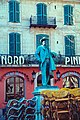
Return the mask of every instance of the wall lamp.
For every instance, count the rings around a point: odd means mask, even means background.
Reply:
[[[55,79],[55,83],[58,83],[56,82],[61,80],[60,79],[61,75],[60,77],[60,72],[61,71],[57,70],[56,75],[57,79]]]
[[[36,73],[33,69],[32,76],[31,84],[35,82],[34,81],[36,77]]]

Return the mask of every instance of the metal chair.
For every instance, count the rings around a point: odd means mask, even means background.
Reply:
[[[6,120],[10,120],[9,119],[11,120],[13,117],[13,119],[17,119],[21,118],[19,119],[23,118],[25,109],[27,105],[27,100],[24,98],[22,98],[18,100],[14,99],[8,101],[7,106],[6,112],[5,115]]]
[[[55,120],[65,120],[63,119],[67,120],[71,120],[71,114],[70,101],[70,96],[68,92],[69,91],[60,90],[58,91],[53,94],[55,98]]]
[[[47,91],[45,95],[45,90],[43,94],[40,94],[43,96],[43,100],[41,102],[42,105],[41,110],[42,116],[43,116],[45,120],[54,120],[55,115],[54,117],[55,108],[54,103],[55,100],[53,96],[52,95],[51,91]]]
[[[33,97],[32,99],[27,100],[27,106],[25,110],[25,120],[35,120],[36,113],[36,109],[37,97]]]

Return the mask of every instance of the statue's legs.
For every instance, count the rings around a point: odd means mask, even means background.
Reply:
[[[46,63],[45,61],[42,65],[41,69],[42,77],[42,85],[47,85],[47,81],[46,74]]]
[[[47,84],[48,84],[50,77],[50,62],[48,58],[46,61],[46,76]]]
[[[47,60],[42,64],[41,72],[42,70],[42,85],[47,85],[48,81],[49,81],[50,73],[49,66],[50,68],[49,63],[49,59],[45,59]]]

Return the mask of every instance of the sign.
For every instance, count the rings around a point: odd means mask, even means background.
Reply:
[[[76,57],[72,56],[74,57],[70,56],[72,57],[65,57],[65,64],[68,65],[68,64],[73,65],[80,65],[80,56],[74,56]]]
[[[7,55],[3,55],[1,56],[0,57],[0,62],[3,66],[3,64],[6,65],[23,65],[24,63],[24,56],[13,56]]]

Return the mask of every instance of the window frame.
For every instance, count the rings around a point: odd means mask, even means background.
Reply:
[[[16,55],[17,55],[17,56],[21,54],[21,38],[20,33],[16,33],[12,32],[13,33],[9,33],[9,55],[13,55],[11,56]],[[11,39],[11,37],[12,37],[12,38]],[[19,38],[19,39],[18,40],[18,38]],[[13,46],[13,47],[12,48],[12,46]]]
[[[64,40],[65,40],[65,56],[75,56],[75,36],[74,35],[66,35],[66,36],[64,36]],[[73,38],[73,39],[72,38]],[[72,40],[71,40],[72,39]]]
[[[19,23],[20,21],[20,4],[19,6],[20,3],[18,1],[14,0],[13,1],[9,1],[9,22]],[[12,3],[12,7],[10,6]],[[13,10],[12,8],[13,6]],[[17,7],[16,8],[16,6],[17,6]],[[11,9],[11,10],[10,11],[10,9]]]
[[[73,25],[73,6],[71,5],[64,5],[64,25]]]
[[[77,76],[71,75],[73,76],[68,76],[63,79],[63,88],[79,88],[79,81]],[[75,82],[75,80],[76,80],[76,81]]]
[[[38,3],[37,6],[37,24],[46,25],[47,23],[47,5],[43,3]]]
[[[17,99],[20,99],[20,96],[24,97],[25,96],[25,84],[24,84],[24,79],[21,77],[20,76],[9,77],[8,79],[6,79],[5,100],[7,102],[9,100],[12,99],[12,98],[9,99],[9,97],[13,97],[14,100],[17,97]],[[16,89],[17,87],[16,85],[18,85],[20,91],[18,91],[18,89]],[[11,78],[13,78],[13,81],[11,82]],[[19,86],[22,85],[23,87]],[[19,79],[19,81],[16,80]],[[22,81],[20,81],[21,79]],[[12,88],[10,88],[12,86]],[[8,89],[9,91],[7,91]],[[8,82],[10,82],[8,83]],[[8,86],[8,85],[10,85]],[[11,83],[11,84],[10,83]],[[9,96],[10,95],[10,96]]]
[[[36,49],[40,44],[41,46],[40,39],[44,37],[50,38],[49,37],[49,35],[45,34],[37,34],[36,37]],[[48,48],[49,46],[49,40],[46,40],[46,44]]]

